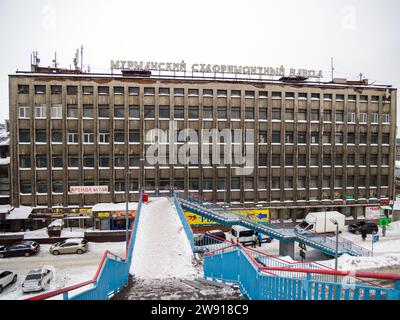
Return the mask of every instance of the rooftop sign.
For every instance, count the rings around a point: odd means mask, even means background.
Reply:
[[[189,69],[185,62],[183,61],[179,63],[167,62],[151,62],[119,60],[111,60],[111,70],[143,70],[150,71],[183,72],[225,74],[234,74],[268,76],[272,76],[283,77],[287,76],[292,77],[323,78],[322,70],[304,69],[297,69],[293,68],[287,69],[283,66],[277,67],[245,66],[229,65],[213,64],[193,63]]]

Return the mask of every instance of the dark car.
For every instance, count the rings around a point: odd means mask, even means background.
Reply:
[[[221,230],[212,230],[208,231],[204,234],[197,235],[194,240],[195,240],[195,246],[202,246],[219,243],[226,239],[225,233]]]
[[[22,241],[9,245],[0,247],[0,258],[11,257],[24,256],[28,256],[37,254],[40,250],[40,246],[39,243],[32,241]]]
[[[360,234],[364,231],[367,234],[375,234],[379,232],[378,225],[375,223],[368,222],[362,221],[349,225],[348,227],[348,231],[355,234]]]

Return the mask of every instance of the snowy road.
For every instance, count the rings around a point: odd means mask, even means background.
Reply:
[[[96,271],[105,250],[109,250],[114,253],[123,257],[125,256],[125,242],[109,243],[93,243],[91,242],[87,253],[81,255],[73,254],[54,256],[48,252],[50,245],[41,245],[41,249],[38,255],[29,257],[21,257],[0,259],[0,270],[9,270],[18,273],[18,280],[16,284],[11,285],[4,289],[0,296],[0,300],[11,300],[22,299],[39,294],[23,294],[21,286],[22,282],[29,271],[35,268],[39,268],[45,266],[49,266],[54,267],[55,273],[55,281],[53,280],[50,287],[47,291],[58,289],[92,279]]]
[[[150,203],[144,203],[140,217],[130,272],[134,276],[144,279],[190,278],[199,276],[199,272],[193,265],[193,254],[177,212],[171,198],[161,197],[163,198],[150,198]]]

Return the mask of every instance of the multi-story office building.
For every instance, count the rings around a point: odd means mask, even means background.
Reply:
[[[237,206],[270,208],[273,217],[298,218],[309,210],[338,210],[348,215],[363,215],[366,206],[393,199],[396,133],[396,89],[386,86],[369,85],[364,81],[316,82],[298,81],[236,80],[182,77],[144,76],[19,72],[9,76],[12,189],[12,204],[39,207],[88,207],[100,202],[123,202],[125,198],[125,172],[130,170],[129,191],[137,197],[138,186],[172,186],[201,195],[208,199]],[[235,163],[205,164],[149,164],[144,156],[155,140],[144,135],[148,130],[154,128],[168,129],[172,120],[178,129],[190,128],[199,133],[203,129],[253,129],[255,134],[254,145],[254,170],[248,175],[236,175]],[[69,193],[69,187],[75,185],[109,185],[109,193],[81,195]],[[207,142],[200,139],[196,145],[199,149]],[[221,156],[227,146],[221,141]],[[178,139],[175,146],[185,143]]]

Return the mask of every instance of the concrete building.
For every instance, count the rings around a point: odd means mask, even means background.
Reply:
[[[305,79],[258,80],[213,78],[167,77],[160,75],[136,75],[84,74],[43,68],[32,72],[18,72],[9,76],[12,194],[12,205],[48,208],[88,208],[98,203],[125,202],[125,171],[131,170],[129,189],[133,199],[137,198],[138,186],[175,186],[179,189],[196,193],[210,200],[230,203],[232,207],[270,208],[272,218],[300,218],[310,210],[336,210],[355,218],[364,214],[366,206],[394,199],[394,184],[396,132],[396,90],[390,86],[369,85],[366,81],[309,82]],[[235,164],[180,164],[152,165],[146,162],[145,155],[153,140],[144,136],[152,128],[168,129],[172,120],[178,129],[190,128],[197,132],[203,129],[253,129],[255,133],[254,169],[250,175],[235,175]],[[109,185],[109,193],[80,195],[69,192],[69,186]],[[221,156],[227,146],[221,143]],[[205,142],[200,140],[197,145],[199,149]],[[182,145],[184,141],[177,141],[176,146]]]

